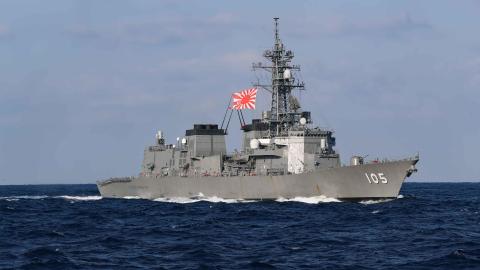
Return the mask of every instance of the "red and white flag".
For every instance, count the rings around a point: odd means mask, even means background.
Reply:
[[[246,89],[232,94],[232,100],[233,100],[232,104],[231,109],[239,110],[250,109],[255,109],[256,96],[257,92],[257,88],[249,88],[251,89]]]

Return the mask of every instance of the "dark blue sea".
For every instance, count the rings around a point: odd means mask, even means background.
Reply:
[[[101,199],[94,185],[0,186],[0,269],[480,269],[480,183],[406,183],[398,199],[386,201],[342,202],[326,198],[316,198],[276,201],[252,201],[242,202],[212,198],[197,200],[176,199],[168,201],[154,201],[138,199]]]

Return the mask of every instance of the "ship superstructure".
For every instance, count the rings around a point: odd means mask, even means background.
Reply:
[[[411,175],[416,170],[414,166],[418,161],[418,156],[402,160],[365,163],[361,156],[352,156],[350,166],[342,166],[339,155],[334,148],[336,143],[333,131],[314,126],[310,111],[303,110],[293,91],[304,91],[304,83],[295,78],[295,74],[300,71],[300,67],[292,63],[295,53],[286,49],[279,36],[278,18],[274,18],[275,26],[273,47],[262,54],[269,62],[253,64],[254,70],[264,70],[270,73],[271,81],[267,84],[258,83],[254,86],[268,92],[271,96],[270,110],[262,111],[260,119],[253,119],[249,124],[245,123],[243,115],[238,111],[243,137],[242,150],[234,153],[227,153],[225,138],[232,113],[226,122],[225,116],[220,127],[216,124],[194,124],[192,129],[186,130],[185,135],[177,138],[175,144],[167,144],[162,130],[157,133],[155,145],[146,147],[140,175],[132,178],[117,178],[98,182],[98,187],[103,197],[139,196],[145,198],[170,197],[189,197],[201,195],[240,199],[272,199],[280,197],[316,196],[321,195],[347,199],[396,197],[405,178]]]

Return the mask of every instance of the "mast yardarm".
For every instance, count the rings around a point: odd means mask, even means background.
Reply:
[[[271,84],[263,85],[258,83],[255,86],[265,89],[271,93],[271,105],[269,123],[271,137],[280,136],[285,136],[291,128],[295,126],[299,118],[300,112],[298,112],[299,106],[297,99],[292,94],[292,90],[297,89],[304,90],[304,83],[296,80],[293,76],[293,71],[300,71],[300,66],[291,64],[294,54],[291,50],[286,50],[279,36],[278,18],[274,18],[275,28],[275,39],[273,49],[265,51],[263,55],[270,63],[266,64],[259,63],[253,64],[253,70],[262,69],[271,73]]]

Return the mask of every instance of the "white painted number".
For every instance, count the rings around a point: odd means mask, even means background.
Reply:
[[[365,173],[365,175],[367,179],[370,184],[372,183],[367,173]]]
[[[382,183],[386,184],[388,183],[388,179],[385,177],[383,173],[378,173],[379,179],[380,179]]]
[[[370,174],[371,181],[376,184],[380,183],[379,182],[378,178],[376,174],[372,173],[373,174]]]
[[[369,173],[371,174],[365,173],[365,175],[369,183],[372,184],[372,183],[377,184],[381,182],[381,183],[386,184],[388,183],[388,179],[385,177],[384,173],[377,173],[379,174],[373,173]]]

